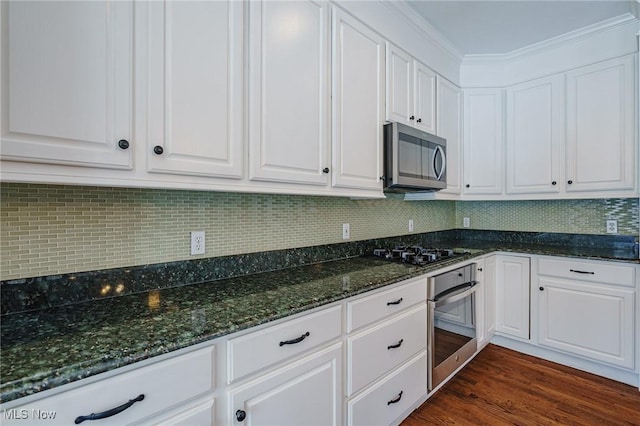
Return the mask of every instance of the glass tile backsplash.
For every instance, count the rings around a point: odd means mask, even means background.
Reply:
[[[350,223],[351,241],[408,234],[408,220],[413,219],[415,233],[462,228],[462,217],[470,217],[471,229],[480,229],[605,234],[605,219],[617,219],[620,235],[638,235],[638,199],[481,202],[429,201],[405,202],[400,194],[381,200],[355,200],[331,197],[231,193],[2,183],[0,187],[0,250],[0,280],[5,280],[155,263],[338,243],[342,241],[342,223]],[[206,254],[199,256],[190,256],[190,230],[206,232]]]

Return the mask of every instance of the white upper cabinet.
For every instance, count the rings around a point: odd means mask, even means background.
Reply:
[[[577,69],[567,73],[567,168],[566,175],[567,191],[600,191],[633,189],[635,176],[634,160],[635,130],[637,115],[635,104],[637,89],[635,85],[635,67],[633,55],[616,59]]]
[[[2,72],[1,159],[6,160],[104,168],[128,169],[132,168],[132,135],[133,3],[112,1],[58,2],[2,2]]]
[[[446,152],[447,162],[446,166],[447,188],[440,192],[459,194],[462,192],[462,94],[461,89],[438,75],[437,80],[437,109],[437,123],[438,135],[446,140]]]
[[[413,85],[413,59],[409,54],[387,42],[386,45],[386,74],[387,78],[386,91],[386,119],[389,121],[394,121],[409,125],[413,125],[415,120],[410,121],[411,115],[415,119],[414,106],[413,100],[414,96]]]
[[[250,179],[322,185],[329,185],[329,150],[330,146],[329,99],[330,81],[329,77],[330,19],[328,3],[303,0],[294,2],[249,2],[249,153]]]
[[[465,89],[464,95],[464,194],[502,194],[503,190],[503,127],[502,89]]]
[[[506,91],[507,102],[506,107],[506,165],[507,169],[506,184],[507,193],[558,193],[564,184],[560,168],[562,161],[561,156],[564,143],[564,76],[558,75],[508,87]]]
[[[384,59],[385,55],[383,38],[363,24],[338,8],[333,8],[332,31],[332,159],[332,182],[333,186],[377,191],[381,193],[383,127],[384,115],[384,88],[385,76]]]
[[[430,133],[436,133],[436,74],[422,63],[414,60],[414,69],[415,97],[414,101],[415,107],[415,127]]]
[[[407,53],[388,42],[386,42],[386,69],[387,75],[386,98],[386,120],[399,122],[435,134],[436,126],[436,74],[423,64],[416,60]]]
[[[243,110],[242,3],[233,1],[205,2],[167,2],[148,2],[148,53],[147,80],[148,141],[146,149],[149,171],[202,176],[238,178],[242,177]]]

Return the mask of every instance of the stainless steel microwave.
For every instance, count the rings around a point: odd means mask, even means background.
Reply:
[[[386,192],[406,192],[435,191],[446,188],[446,140],[442,138],[397,122],[392,122],[384,125],[384,188]]]

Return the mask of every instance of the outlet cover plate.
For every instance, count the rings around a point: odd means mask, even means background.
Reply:
[[[464,217],[463,220],[463,227],[465,228],[469,228],[470,226],[470,218],[466,217]]]
[[[205,254],[205,231],[192,231],[191,234],[191,252],[190,250],[191,255],[198,255]]]
[[[606,223],[606,230],[608,234],[616,234],[618,233],[618,229],[617,220],[607,220]]]

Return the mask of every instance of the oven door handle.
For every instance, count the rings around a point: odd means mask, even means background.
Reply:
[[[464,291],[455,293],[441,299],[428,302],[433,306],[437,308],[447,304],[453,303],[457,301],[461,300],[467,297],[476,291],[476,285],[478,284],[478,280],[469,282]]]

